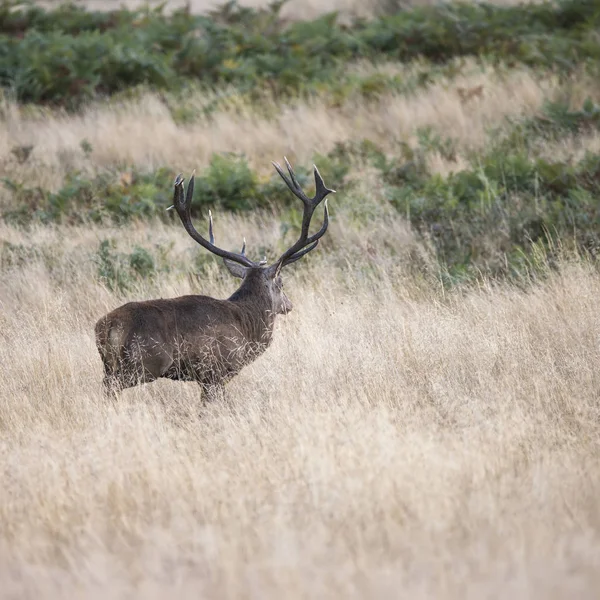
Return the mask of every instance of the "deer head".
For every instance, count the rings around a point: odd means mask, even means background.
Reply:
[[[292,304],[284,292],[281,274],[283,267],[292,264],[316,248],[320,239],[327,231],[329,220],[326,196],[336,191],[327,188],[316,166],[314,166],[315,194],[311,199],[304,193],[287,158],[284,158],[289,177],[277,162],[272,162],[275,168],[293,194],[301,200],[304,207],[300,235],[297,241],[290,247],[271,265],[267,265],[266,259],[256,262],[245,256],[246,244],[245,240],[239,253],[224,250],[216,246],[214,236],[212,214],[209,210],[209,239],[204,238],[195,228],[191,220],[191,206],[194,188],[194,174],[190,179],[186,193],[184,189],[184,180],[181,174],[177,176],[174,185],[174,197],[173,206],[168,209],[175,208],[186,230],[192,239],[215,255],[222,258],[230,273],[244,282],[236,294],[240,295],[251,290],[254,295],[258,293],[270,299],[272,313],[277,314],[284,314],[292,310]],[[313,214],[316,208],[324,199],[324,216],[321,228],[312,235],[308,235]]]

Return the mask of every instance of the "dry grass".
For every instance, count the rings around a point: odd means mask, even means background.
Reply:
[[[278,322],[274,345],[230,384],[226,401],[202,407],[197,385],[164,381],[126,391],[116,404],[100,396],[101,366],[93,341],[94,320],[126,300],[200,293],[226,297],[236,285],[215,260],[198,279],[191,274],[197,249],[181,228],[158,223],[136,224],[127,229],[47,227],[25,232],[0,224],[0,598],[283,598],[595,598],[600,581],[600,413],[599,274],[586,262],[565,262],[561,271],[525,291],[503,284],[447,294],[439,285],[432,256],[383,198],[382,184],[367,172],[357,172],[362,189],[350,198],[339,192],[331,201],[332,224],[322,247],[286,273],[286,289],[296,309]],[[214,151],[239,151],[260,171],[285,154],[301,164],[343,140],[369,138],[390,151],[402,140],[413,144],[417,128],[427,125],[457,141],[457,161],[432,156],[430,166],[441,173],[461,167],[467,150],[482,149],[507,116],[535,115],[544,100],[561,92],[556,81],[516,69],[505,77],[467,65],[464,76],[423,89],[417,96],[387,95],[370,106],[353,100],[336,107],[329,97],[273,109],[273,117],[234,101],[209,120],[182,128],[153,94],[131,103],[94,105],[77,117],[49,112],[35,118],[10,105],[0,125],[0,170],[14,178],[56,189],[73,167],[92,173],[127,163],[143,168],[170,164],[185,172],[205,165]],[[99,283],[96,263],[99,241],[111,237],[125,253],[139,245],[164,256],[171,269],[135,285],[124,298]],[[250,254],[261,245],[274,255],[283,243],[277,216],[258,213],[246,218],[217,214],[214,221],[219,242],[231,249],[246,235]],[[539,154],[568,158],[598,147],[598,136],[579,137],[539,149]],[[570,83],[575,105],[596,85],[583,79]],[[21,166],[10,150],[33,144],[31,158]],[[457,89],[481,86],[484,93],[462,101]],[[79,146],[86,138],[94,150],[87,159]],[[384,65],[386,72],[412,68]]]
[[[588,134],[567,136],[553,143],[546,143],[540,144],[539,155],[549,160],[571,163],[575,163],[583,159],[586,153],[591,153],[600,154],[600,134],[593,132]]]
[[[128,233],[94,229],[41,229],[30,235],[4,227],[1,238],[37,247],[44,258],[2,272],[0,291],[0,450],[3,484],[0,490],[0,597],[111,597],[298,598],[318,597],[385,598],[595,598],[600,562],[599,394],[600,324],[597,307],[600,277],[584,264],[568,265],[548,282],[525,292],[505,286],[444,296],[434,280],[411,275],[410,255],[427,256],[398,217],[388,216],[371,229],[357,230],[339,209],[340,198],[327,245],[285,276],[296,311],[279,321],[273,346],[229,385],[227,402],[201,407],[196,385],[162,382],[127,391],[116,405],[100,396],[101,368],[92,337],[94,319],[122,301],[97,283],[92,256],[100,239],[117,234],[121,249],[172,242],[173,271],[130,292],[130,298],[165,297],[198,290],[224,297],[235,285],[216,263],[193,289],[187,275],[193,243],[177,228],[156,225],[134,227]],[[217,225],[224,244],[236,244],[244,232],[254,248],[259,227],[269,245],[276,245],[278,226],[271,216],[256,216],[253,223],[222,216]]]
[[[455,140],[459,152],[455,161],[434,161],[433,169],[444,172],[464,165],[464,152],[482,148],[490,138],[490,130],[501,126],[507,116],[519,117],[536,114],[545,99],[553,97],[559,89],[556,79],[540,79],[529,71],[515,70],[502,76],[490,69],[481,70],[468,64],[464,74],[450,81],[442,81],[421,90],[415,95],[386,94],[374,103],[351,99],[340,106],[328,97],[282,106],[272,105],[269,118],[254,108],[240,103],[234,98],[210,119],[190,125],[178,125],[165,105],[157,96],[149,94],[137,101],[96,105],[77,116],[46,112],[36,116],[26,115],[18,107],[8,106],[0,123],[0,168],[17,180],[51,189],[59,188],[67,172],[76,169],[91,173],[126,163],[143,169],[172,164],[185,171],[205,166],[214,152],[232,151],[244,153],[252,166],[260,170],[269,169],[273,157],[288,155],[298,162],[308,162],[315,152],[328,153],[338,141],[369,139],[391,151],[401,141],[416,144],[417,129],[427,126]],[[33,151],[29,160],[21,165],[12,151],[15,147],[33,145]],[[482,96],[462,101],[458,89],[483,86]],[[582,80],[569,83],[583,94],[597,83]],[[204,106],[211,99],[199,91],[188,103]],[[88,157],[81,149],[81,140],[87,140],[94,150]],[[351,67],[364,72],[369,67]],[[393,67],[376,67],[389,71]]]
[[[423,5],[433,5],[449,1],[447,0],[350,0],[294,0],[287,3],[281,11],[281,16],[286,19],[295,20],[312,19],[333,11],[338,11],[342,18],[355,16],[366,17],[371,17],[387,6],[409,7]],[[160,4],[155,0],[148,2],[144,0],[78,0],[78,4],[82,5],[92,10],[114,10],[124,6],[131,8],[147,4],[153,5]],[[166,4],[167,11],[189,5],[190,9],[193,13],[204,13],[224,4],[224,0],[169,0]],[[272,0],[240,0],[239,5],[257,8],[266,8]],[[491,4],[504,5],[514,5],[540,2],[543,0],[491,0]],[[61,0],[44,0],[36,3],[40,5],[50,7],[60,4]]]

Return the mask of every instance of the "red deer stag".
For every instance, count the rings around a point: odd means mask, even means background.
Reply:
[[[278,164],[272,163],[288,187],[305,204],[299,239],[271,265],[267,266],[266,261],[254,262],[245,255],[245,241],[240,253],[223,250],[215,245],[212,218],[209,212],[209,241],[197,232],[191,220],[191,207],[194,185],[193,175],[184,194],[184,178],[179,174],[174,183],[174,207],[191,238],[215,255],[221,257],[232,274],[242,279],[240,287],[226,300],[199,295],[127,303],[102,317],[95,326],[96,343],[104,365],[104,389],[109,393],[161,378],[199,383],[206,397],[214,398],[222,392],[223,385],[246,365],[263,353],[271,342],[276,314],[285,314],[292,309],[292,304],[284,292],[280,273],[282,268],[296,261],[314,249],[328,228],[327,199],[324,204],[324,221],[319,231],[309,236],[309,228],[315,208],[333,191],[326,187],[315,165],[314,172],[316,191],[313,198],[309,198],[302,190],[289,163],[285,158],[289,178]]]

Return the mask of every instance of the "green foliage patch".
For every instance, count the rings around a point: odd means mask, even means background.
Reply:
[[[558,140],[567,134],[600,131],[600,107],[588,99],[580,110],[571,110],[567,103],[558,102],[548,103],[540,115],[515,125],[508,135],[502,136],[483,154],[472,155],[472,167],[443,177],[437,174],[429,175],[424,166],[427,152],[451,153],[452,141],[438,138],[399,160],[379,159],[388,199],[436,249],[440,263],[447,268],[449,276],[464,277],[466,272],[482,272],[492,275],[508,275],[541,244],[549,250],[555,240],[568,240],[580,250],[595,256],[600,248],[600,155],[588,152],[578,161],[553,160],[536,155],[536,149]]]
[[[128,254],[116,251],[114,240],[105,239],[100,242],[98,250],[94,258],[96,263],[99,280],[111,290],[122,292],[128,291],[138,282],[144,279],[151,279],[155,277],[159,268],[153,255],[145,248],[137,246]]]
[[[154,217],[168,219],[174,218],[165,210],[172,204],[173,184],[176,174],[171,168],[161,168],[151,172],[144,172],[133,168],[111,172],[104,172],[92,179],[79,172],[71,172],[62,188],[56,192],[50,192],[39,187],[31,188],[24,183],[3,177],[2,182],[12,193],[12,203],[0,216],[6,222],[22,226],[35,221],[45,223],[60,222],[69,224],[110,221],[120,223],[127,222],[134,218],[141,219]],[[293,198],[275,173],[266,181],[252,171],[244,157],[230,153],[213,155],[207,168],[201,173],[195,175],[195,188],[192,215],[203,215],[209,207],[235,212],[263,208],[283,207]],[[328,163],[322,170],[326,176],[334,168],[333,175],[341,176],[348,168],[340,168],[339,164]],[[298,167],[298,179],[302,182],[309,183],[309,173]]]
[[[180,89],[192,80],[208,86],[235,85],[240,91],[262,93],[266,91],[277,96],[308,93],[339,79],[349,61],[361,59],[410,61],[420,57],[442,65],[459,56],[477,56],[497,63],[521,64],[569,71],[585,62],[597,64],[600,59],[597,31],[600,25],[600,11],[596,0],[560,0],[536,5],[504,7],[477,3],[457,3],[395,11],[371,20],[357,20],[349,25],[341,23],[333,13],[311,21],[284,23],[280,17],[281,1],[265,9],[242,8],[232,1],[209,15],[193,15],[184,9],[166,15],[162,8],[103,13],[89,12],[68,3],[50,12],[30,4],[17,4],[15,0],[4,0],[0,7],[0,84],[21,102],[46,103],[74,108],[94,97],[113,94],[141,84],[164,90]],[[376,93],[390,82],[377,78],[365,83],[365,93]]]

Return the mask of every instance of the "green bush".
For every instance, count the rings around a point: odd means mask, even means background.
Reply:
[[[176,174],[172,169],[161,168],[150,173],[131,169],[103,173],[91,179],[79,172],[69,173],[61,189],[56,192],[49,192],[38,187],[30,188],[24,183],[8,178],[2,180],[5,187],[12,192],[13,200],[0,216],[6,222],[24,225],[36,221],[44,223],[58,222],[73,223],[110,221],[118,223],[143,218],[177,219],[176,215],[165,210],[172,204],[173,184]],[[208,166],[204,172],[196,174],[192,210],[193,215],[203,215],[208,208],[230,211],[244,211],[266,207],[279,207],[295,202],[278,175],[274,173],[267,181],[261,180],[249,167],[244,157],[227,153],[213,155]],[[346,172],[348,167],[335,160],[322,157],[324,175],[332,173],[337,180]],[[299,169],[298,177],[301,182],[309,183],[310,172]]]
[[[257,176],[253,173],[245,160],[232,154],[222,155],[215,154],[211,159],[209,166],[205,173],[195,178],[195,185],[194,202],[195,206],[219,206],[231,211],[248,210],[259,207],[263,203],[259,188]]]
[[[599,108],[588,99],[580,111],[571,111],[566,104],[547,104],[542,115],[518,124],[510,134],[493,146],[486,154],[473,156],[473,167],[444,177],[428,174],[424,168],[423,156],[404,157],[396,163],[388,159],[382,165],[382,175],[387,184],[388,198],[400,212],[407,215],[415,228],[432,242],[437,251],[440,262],[448,267],[450,273],[470,268],[492,274],[505,274],[513,269],[510,258],[530,254],[536,245],[549,243],[553,238],[570,239],[581,250],[594,254],[600,249],[600,205],[597,200],[600,195],[600,155],[588,153],[576,164],[552,161],[529,154],[529,149],[536,143],[555,140],[567,132],[600,131]],[[429,136],[421,139],[421,153],[448,147],[449,141],[436,139],[431,147]]]
[[[56,192],[50,192],[37,188],[29,188],[23,183],[7,178],[3,179],[4,186],[13,192],[13,203],[0,215],[5,221],[20,224],[36,221],[47,223],[58,221],[70,223],[93,222],[112,220],[118,222],[127,221],[133,218],[148,218],[158,214],[170,205],[175,172],[168,169],[159,169],[151,173],[139,172],[132,170],[103,173],[91,179],[78,172],[69,173],[62,188]]]
[[[161,8],[97,13],[66,4],[53,11],[5,0],[0,5],[0,85],[14,93],[18,101],[57,104],[73,108],[92,97],[113,94],[140,84],[157,89],[178,89],[191,80],[210,86],[233,84],[245,93],[269,92],[276,95],[308,93],[325,85],[336,85],[348,62],[355,59],[408,61],[421,57],[443,65],[458,56],[473,56],[508,64],[517,62],[537,67],[570,70],[586,61],[596,66],[600,58],[600,47],[597,42],[600,14],[596,0],[564,0],[536,5],[506,7],[476,3],[458,3],[402,10],[368,21],[358,20],[348,26],[340,23],[333,13],[314,20],[285,24],[279,17],[281,1],[265,9],[241,8],[232,1],[210,15],[199,16],[180,10],[168,15]],[[360,83],[367,98],[378,95],[385,86],[398,84],[392,80],[375,75]]]
[[[130,255],[116,251],[114,239],[106,239],[101,241],[94,259],[96,263],[97,275],[100,281],[110,289],[122,292],[128,291],[137,283],[143,280],[155,278],[159,268],[153,255],[145,248],[136,245]]]

